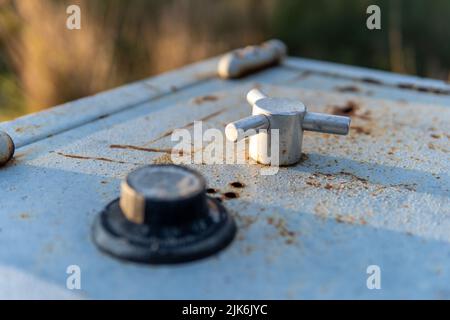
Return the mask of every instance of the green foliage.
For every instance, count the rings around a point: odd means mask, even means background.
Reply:
[[[24,113],[25,109],[23,98],[22,91],[19,86],[18,80],[12,75],[7,73],[5,74],[0,74],[0,121],[12,118]]]
[[[328,0],[302,1],[295,0],[281,0],[274,17],[274,32],[287,42],[291,54],[295,55],[359,65],[380,67],[387,70],[389,66],[384,53],[387,51],[387,27],[379,31],[371,31],[366,28],[366,8],[371,4],[380,4],[380,1],[353,0],[338,1]],[[382,26],[385,26],[385,15],[382,14]],[[382,13],[387,11],[381,5]]]
[[[450,30],[450,0],[435,0],[431,1],[419,0],[340,0],[280,0],[275,10],[272,27],[273,33],[286,41],[290,50],[291,54],[308,57],[376,68],[410,73],[422,76],[447,79],[450,66],[450,41],[448,41],[448,30]],[[366,9],[371,3],[380,6],[381,10],[382,30],[369,30],[365,27],[367,18]],[[397,55],[399,59],[393,59]]]

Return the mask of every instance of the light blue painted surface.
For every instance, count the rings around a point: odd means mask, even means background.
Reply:
[[[214,77],[215,59],[102,95],[102,104],[94,97],[1,125],[20,145],[14,162],[0,170],[0,298],[88,298],[187,299],[392,298],[450,298],[450,121],[450,96],[396,88],[394,83],[412,83],[447,89],[444,83],[301,59],[290,58],[284,65],[235,81],[224,81]],[[231,190],[227,183],[238,180],[246,184],[238,199],[225,202],[226,207],[235,215],[240,228],[237,238],[225,251],[209,259],[178,266],[144,266],[121,262],[99,253],[90,239],[90,228],[97,213],[111,200],[118,197],[120,180],[131,170],[141,165],[164,161],[165,153],[112,149],[109,145],[118,144],[157,148],[170,148],[173,144],[168,137],[158,139],[170,130],[183,127],[195,120],[207,118],[205,126],[223,129],[226,124],[249,114],[250,108],[245,100],[245,93],[257,83],[271,96],[299,98],[313,111],[327,112],[352,100],[360,107],[352,123],[354,127],[346,138],[313,133],[305,135],[303,150],[309,158],[294,167],[282,168],[276,176],[259,176],[259,166],[243,165],[194,165],[205,176],[209,185],[224,192]],[[82,272],[82,292],[66,290],[66,267],[73,264],[80,265]],[[382,273],[382,290],[368,290],[366,268],[372,264],[380,265]],[[204,95],[215,95],[218,100],[196,103],[195,98]],[[358,87],[358,92],[343,93],[336,89],[351,85]],[[380,79],[384,84],[360,82],[365,77]],[[357,132],[367,128],[368,134]]]

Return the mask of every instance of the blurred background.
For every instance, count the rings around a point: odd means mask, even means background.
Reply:
[[[275,37],[287,42],[290,55],[338,62],[446,80],[450,79],[450,1],[446,0],[273,0],[44,0],[0,0],[0,121],[37,111],[126,83],[144,78],[240,47]],[[82,29],[70,31],[66,27],[66,7],[74,3],[81,7]],[[366,25],[366,9],[372,3],[381,7],[382,30],[367,30]]]

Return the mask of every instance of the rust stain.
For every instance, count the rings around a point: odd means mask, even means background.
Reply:
[[[335,87],[335,90],[341,92],[345,93],[347,92],[356,93],[361,91],[362,90],[358,87],[353,85],[350,85],[346,86],[341,86]]]
[[[302,153],[300,158],[299,163],[305,162],[305,161],[309,160],[309,156],[307,154],[303,153]]]
[[[174,131],[181,129],[187,129],[193,126],[195,121],[194,121],[193,121],[180,128],[170,130],[162,134],[162,135],[155,139],[149,142],[148,144],[151,144],[160,140],[167,137],[172,135]],[[196,121],[206,121],[219,115],[226,111],[228,109],[224,109],[217,111],[197,120]]]
[[[274,226],[278,233],[281,237],[285,238],[285,243],[288,244],[292,244],[295,242],[297,234],[295,232],[291,231],[286,227],[286,223],[284,219],[278,218],[269,217],[268,219],[267,217],[267,223],[270,225]]]
[[[78,155],[66,154],[59,152],[57,152],[55,153],[59,155],[68,158],[82,160],[90,160],[107,162],[114,163],[124,164],[128,164],[141,165],[136,163],[132,163],[116,160],[115,160],[103,157],[98,157],[82,156]]]
[[[360,177],[352,173],[347,172],[343,171],[340,171],[339,174],[341,175],[348,176],[361,182],[366,183],[369,181],[365,178]]]
[[[407,89],[411,90],[414,89],[415,86],[413,84],[405,83],[401,83],[397,84],[397,87],[401,89]]]
[[[239,224],[240,229],[247,229],[252,225],[258,220],[257,217],[253,216],[243,216],[238,213],[233,211],[233,216],[235,217]]]
[[[360,81],[371,84],[378,85],[383,85],[383,82],[377,79],[366,77],[362,78],[361,77]]]
[[[340,215],[342,214],[337,214],[335,217],[335,221],[339,223],[341,223],[354,224],[355,220],[356,219],[352,216]]]
[[[239,198],[239,194],[234,192],[225,192],[223,195],[224,199],[229,200]]]
[[[310,176],[306,182],[306,184],[314,187],[321,187],[321,183],[312,179]]]
[[[23,220],[28,220],[32,217],[31,216],[29,213],[25,212],[19,214],[19,218]]]
[[[329,181],[334,179],[339,176],[347,176],[354,180],[358,181],[364,184],[364,187],[367,188],[366,184],[368,183],[368,180],[347,172],[342,171],[334,174],[328,173],[321,173],[317,172],[308,177],[305,183],[308,185],[319,188],[322,187],[322,183],[318,179],[322,177],[327,180],[323,187],[328,190],[341,190],[349,186],[347,182],[342,182],[335,184],[330,183]]]
[[[368,178],[364,178],[349,172],[341,171],[336,173],[322,173],[318,172],[314,173],[306,179],[306,184],[317,188],[323,188],[327,190],[332,190],[341,191],[345,189],[359,189],[363,188],[368,190],[371,183]],[[374,184],[376,190],[371,194],[375,196],[380,192],[388,188],[398,188],[405,189],[409,191],[415,191],[417,186],[415,183],[409,184],[404,183],[398,184],[381,185]],[[348,181],[335,181],[335,179],[340,176],[348,177],[352,180]],[[326,180],[322,182],[318,180],[323,177]],[[358,181],[358,184],[353,183]]]
[[[394,147],[391,147],[389,151],[386,153],[389,155],[394,155],[397,151],[398,150]]]
[[[161,148],[150,148],[137,146],[129,145],[120,145],[114,144],[109,146],[112,149],[124,149],[140,151],[156,153],[164,153],[168,154],[177,153],[181,156],[184,154],[184,150],[176,150]]]
[[[423,86],[412,83],[398,83],[394,84],[386,83],[378,79],[371,77],[361,77],[363,78],[354,77],[332,72],[320,71],[314,70],[310,70],[311,74],[314,74],[327,77],[338,78],[356,81],[361,81],[361,82],[369,84],[396,88],[404,90],[411,90],[424,93],[429,93],[439,95],[450,95],[450,89],[446,89],[433,87]],[[299,69],[294,68],[295,70]]]
[[[411,184],[400,184],[390,185],[390,187],[394,187],[401,188],[411,191],[416,191],[417,184],[413,183]]]
[[[38,152],[38,149],[36,148],[31,148],[25,151],[19,152],[14,155],[14,159],[17,160],[22,160],[20,159],[25,158],[34,153]]]
[[[371,134],[371,130],[367,128],[361,126],[351,125],[351,130],[357,132],[355,133],[369,135]]]
[[[170,154],[165,154],[153,160],[153,164],[172,164],[173,162]]]
[[[311,74],[312,76],[312,72],[310,70],[306,70],[299,73],[293,78],[285,82],[289,82],[298,81],[308,78]],[[259,83],[256,87],[255,85],[254,88],[260,88],[261,86]]]
[[[15,132],[20,133],[21,133],[25,132],[30,131],[41,128],[41,126],[39,125],[29,125],[25,126],[19,127],[15,129]]]
[[[445,148],[430,142],[431,143],[427,143],[429,144],[427,145],[430,150],[434,150],[439,151],[446,153],[450,152],[449,150]]]
[[[110,114],[104,114],[106,115],[102,115],[98,117],[97,116],[97,120],[105,119],[111,116]]]
[[[362,225],[368,224],[367,223],[367,221],[363,218],[358,218],[351,216],[349,216],[338,214],[335,217],[335,221],[338,223],[353,224],[358,223]]]
[[[193,101],[194,103],[199,105],[204,103],[205,102],[210,102],[217,101],[218,99],[218,97],[213,95],[204,95],[206,96],[202,96],[196,97]]]
[[[404,89],[417,91],[419,92],[430,93],[438,95],[448,95],[450,94],[450,90],[443,89],[430,87],[422,86],[418,86],[414,84],[406,83],[401,83],[397,84],[397,88]]]
[[[230,183],[230,187],[231,186],[235,188],[244,188],[245,186],[245,184],[241,182],[237,181]]]
[[[347,116],[365,121],[363,125],[358,125],[354,122],[352,123],[350,132],[354,132],[360,134],[371,135],[372,131],[369,127],[367,121],[372,121],[371,112],[372,111],[368,110],[364,111],[358,103],[354,101],[350,100],[343,105],[339,106],[333,106],[331,112],[332,114],[336,115]]]
[[[332,112],[334,115],[351,116],[358,116],[357,112],[361,109],[358,103],[352,100],[348,100],[345,105],[341,106],[334,106]]]

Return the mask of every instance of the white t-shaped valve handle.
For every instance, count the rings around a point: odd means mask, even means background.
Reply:
[[[246,137],[250,136],[250,157],[259,162],[265,164],[271,164],[270,156],[266,154],[265,150],[271,150],[270,145],[270,129],[279,129],[279,165],[291,165],[296,163],[300,160],[303,134],[304,130],[335,134],[346,135],[349,131],[351,119],[349,117],[332,115],[319,113],[308,112],[305,106],[302,102],[296,100],[280,98],[270,98],[257,89],[253,89],[247,95],[247,100],[253,107],[252,115],[227,125],[225,131],[228,140],[235,142]]]

